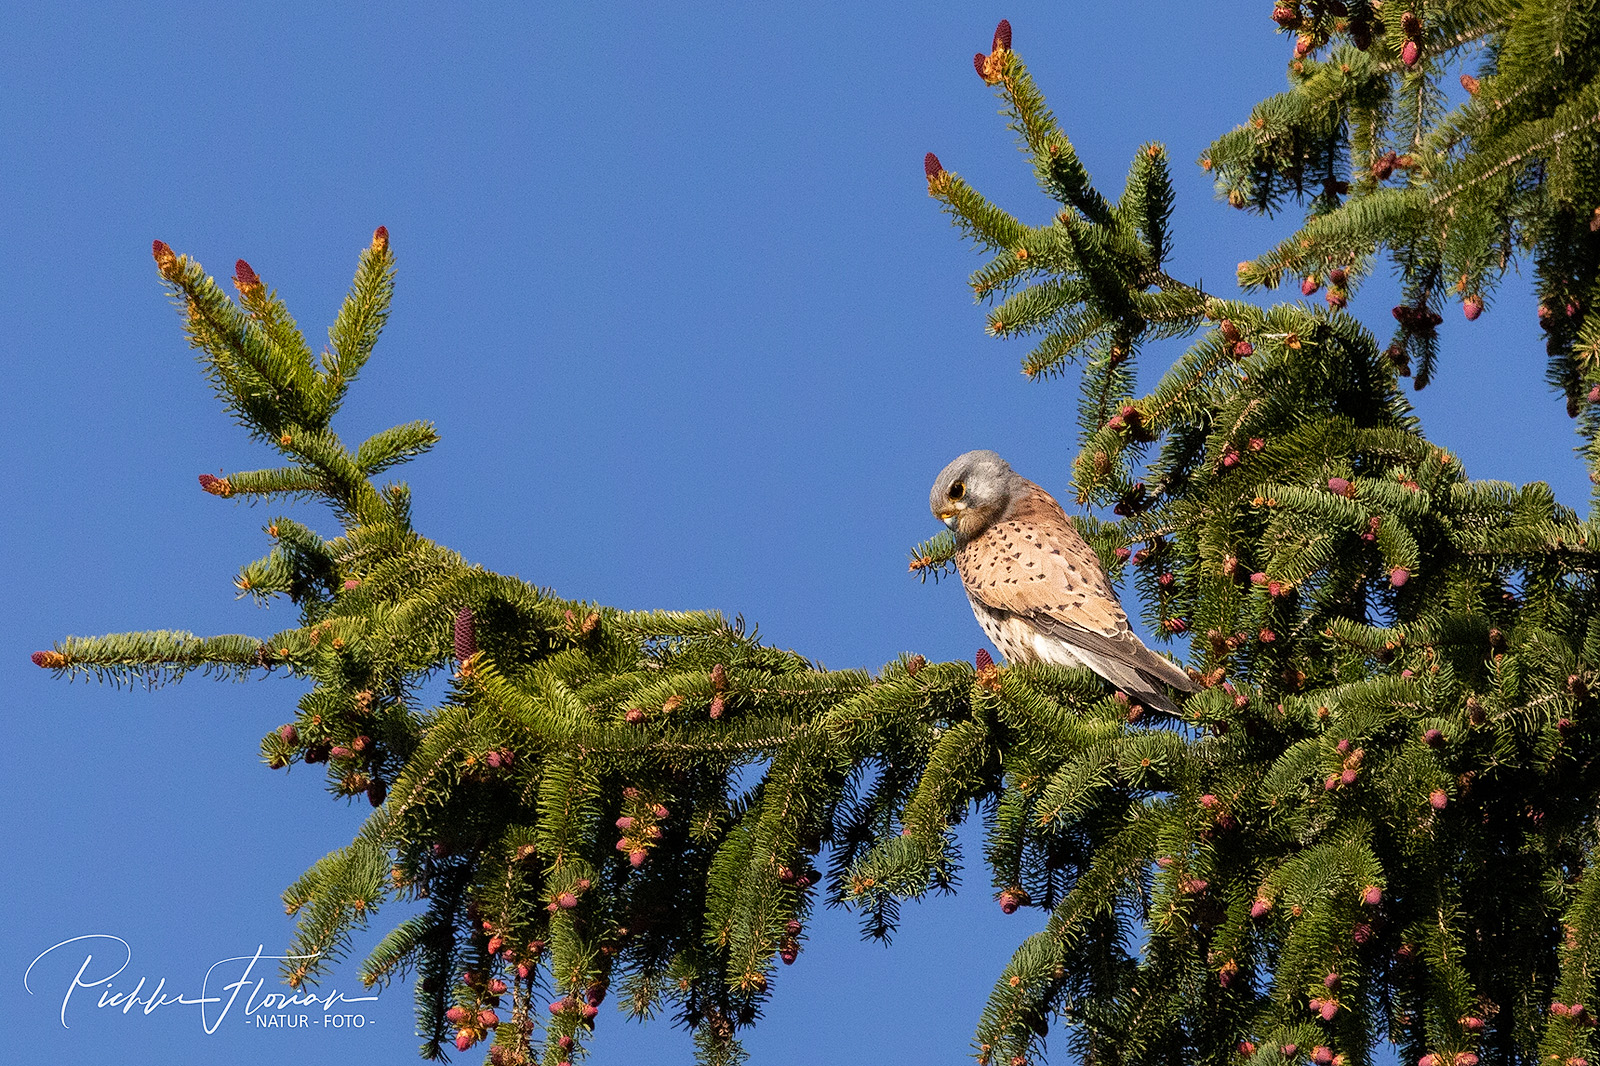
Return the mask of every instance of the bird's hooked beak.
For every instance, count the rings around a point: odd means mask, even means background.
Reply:
[[[936,513],[936,517],[941,521],[953,532],[957,530],[959,511],[965,508],[965,504],[957,503],[950,507]]]

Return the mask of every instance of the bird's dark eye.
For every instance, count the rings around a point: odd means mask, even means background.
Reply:
[[[957,481],[951,485],[948,495],[951,500],[960,500],[966,495],[966,487],[963,482]]]

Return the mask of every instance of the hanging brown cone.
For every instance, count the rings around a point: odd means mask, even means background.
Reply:
[[[1401,15],[1400,24],[1401,30],[1408,38],[1415,39],[1421,35],[1423,26],[1420,19],[1414,12],[1408,11]]]
[[[366,794],[370,804],[375,808],[381,806],[386,797],[387,791],[385,783],[380,779],[373,778],[369,783],[366,789]]]
[[[458,663],[464,662],[478,651],[478,647],[475,634],[475,618],[471,607],[461,607],[455,618],[453,632],[453,645],[454,655]]]

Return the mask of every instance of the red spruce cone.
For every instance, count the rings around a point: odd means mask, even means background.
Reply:
[[[1000,893],[998,899],[1002,910],[1006,915],[1014,914],[1020,907],[1028,901],[1027,894],[1018,888],[1007,888]]]
[[[233,490],[227,479],[208,474],[200,474],[197,479],[204,492],[226,498],[231,496]]]
[[[458,612],[454,621],[453,640],[454,655],[458,662],[463,662],[477,652],[478,648],[475,636],[474,613],[470,607],[462,607]]]
[[[158,239],[153,241],[152,248],[153,256],[158,267],[158,271],[165,277],[169,277],[174,272],[177,265],[177,258],[169,246],[162,241]]]
[[[1012,28],[1008,20],[1002,18],[997,25],[993,38],[992,49],[996,51],[1010,51],[1012,46]]]
[[[1418,43],[1413,40],[1406,41],[1401,50],[1401,59],[1405,66],[1410,67],[1415,66],[1420,57],[1420,49]]]
[[[236,268],[234,280],[235,285],[241,293],[248,296],[254,291],[263,287],[259,277],[247,261],[240,259],[236,261]]]
[[[371,249],[375,252],[386,252],[389,247],[389,234],[386,226],[380,226],[374,231],[371,243]]]
[[[931,181],[937,178],[945,172],[940,161],[936,155],[932,152],[926,153],[924,162],[926,178]]]

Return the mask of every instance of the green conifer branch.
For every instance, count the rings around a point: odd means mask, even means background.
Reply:
[[[179,679],[195,669],[206,675],[243,681],[260,664],[261,641],[253,637],[234,635],[201,638],[186,632],[159,630],[88,638],[68,637],[56,643],[51,651],[36,652],[33,656],[34,664],[53,671],[58,676],[83,676],[114,685],[137,683],[151,688]]]
[[[388,317],[394,286],[394,258],[390,249],[386,227],[380,227],[375,233],[371,244],[362,254],[352,286],[329,333],[332,359],[324,358],[325,387],[330,395],[330,414],[335,410],[345,391],[369,359]]]

